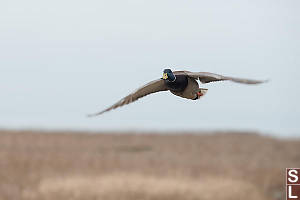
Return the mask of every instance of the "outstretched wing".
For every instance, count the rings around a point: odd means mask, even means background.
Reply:
[[[173,73],[176,74],[174,75],[184,74],[195,79],[199,79],[201,83],[207,83],[217,81],[223,81],[228,80],[239,83],[248,84],[258,84],[263,83],[268,81],[254,80],[239,78],[229,77],[207,72],[197,72],[181,71],[177,71]]]
[[[100,115],[113,109],[115,109],[124,105],[126,105],[139,99],[140,98],[141,98],[152,93],[155,93],[160,91],[164,91],[168,90],[164,83],[164,80],[160,79],[158,79],[148,83],[134,92],[130,94],[111,106],[104,110],[100,112],[94,114],[88,115],[90,117]]]

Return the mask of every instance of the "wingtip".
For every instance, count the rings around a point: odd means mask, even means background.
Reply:
[[[95,114],[90,114],[86,115],[88,118],[95,117],[103,114],[105,111],[101,111],[103,112],[93,113]]]
[[[270,82],[270,79],[265,79],[267,80],[262,80],[256,83],[261,84],[262,84]]]
[[[265,80],[257,80],[252,83],[253,84],[260,84],[267,83],[271,80],[267,79]]]
[[[101,114],[97,113],[94,113],[96,114],[89,114],[85,116],[88,118],[95,117]]]

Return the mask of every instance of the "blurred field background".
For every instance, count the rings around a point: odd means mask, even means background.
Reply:
[[[194,200],[198,199],[209,200],[221,199],[229,200],[241,199],[246,200],[269,200],[284,199],[285,189],[285,167],[300,167],[300,139],[279,139],[252,133],[233,133],[227,132],[205,133],[182,133],[170,134],[148,133],[97,133],[75,132],[6,131],[2,130],[0,134],[0,200],[20,199],[29,200],[57,199],[56,200],[74,199],[141,200],[177,200],[181,199]]]

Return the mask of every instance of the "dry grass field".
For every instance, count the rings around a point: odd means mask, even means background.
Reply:
[[[0,131],[0,200],[7,200],[80,200],[180,200],[214,200],[218,199],[231,200],[267,200],[284,199],[285,167],[300,167],[300,140],[284,140],[247,133],[173,134],[109,133],[93,134],[89,133],[22,131]]]

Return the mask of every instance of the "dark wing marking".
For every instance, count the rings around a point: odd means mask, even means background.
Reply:
[[[195,79],[199,79],[202,83],[207,83],[217,81],[223,81],[228,80],[239,83],[248,84],[258,84],[263,83],[268,81],[254,80],[239,78],[229,77],[207,72],[197,72],[181,71],[177,71],[173,73],[176,75],[184,74]]]
[[[148,83],[134,92],[130,94],[111,106],[104,110],[100,112],[94,114],[88,115],[90,117],[100,115],[111,110],[133,102],[143,97],[152,93],[155,93],[160,91],[164,91],[168,90],[164,83],[164,80],[160,79],[158,79]]]

